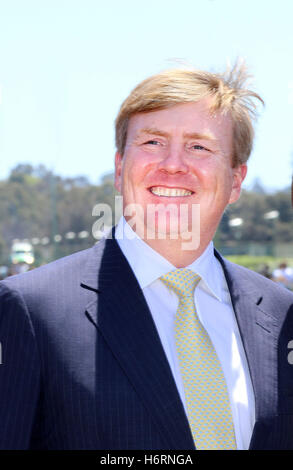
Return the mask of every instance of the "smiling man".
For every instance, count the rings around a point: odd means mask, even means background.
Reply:
[[[123,197],[123,215],[116,228],[94,247],[1,283],[0,336],[2,347],[2,364],[0,368],[0,448],[8,449],[293,449],[293,365],[288,359],[288,346],[293,337],[293,295],[260,275],[224,260],[213,246],[213,238],[225,208],[239,198],[253,141],[253,100],[261,100],[257,94],[245,88],[244,72],[237,68],[225,75],[191,70],[170,70],[146,79],[134,89],[121,106],[116,122],[115,186]]]
[[[194,102],[174,105],[172,109],[168,108],[145,113],[139,113],[132,116],[129,121],[124,152],[116,152],[116,188],[123,194],[124,210],[131,204],[137,204],[138,210],[136,215],[131,217],[131,223],[135,225],[135,231],[155,250],[178,267],[186,266],[200,256],[213,237],[226,206],[238,199],[242,181],[246,174],[246,163],[240,163],[232,168],[233,148],[233,127],[230,115],[222,115],[218,110],[211,114],[212,98]],[[191,236],[197,229],[198,233],[196,248],[183,251],[182,246],[187,233],[179,228],[182,221],[181,208],[188,206],[186,217],[190,223],[181,224]],[[149,207],[159,207],[160,211],[153,227],[149,226],[147,214]],[[193,227],[192,208],[195,204],[199,207],[200,221]],[[163,238],[158,236],[160,218],[166,218],[166,229]],[[178,222],[173,224],[176,233],[170,238],[171,224],[167,219],[167,214],[178,218]],[[148,235],[154,233],[154,238]]]

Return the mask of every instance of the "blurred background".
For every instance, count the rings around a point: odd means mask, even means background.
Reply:
[[[284,283],[289,289],[293,283],[293,214],[290,191],[293,163],[292,115],[293,111],[293,32],[292,28],[293,4],[292,0],[261,0],[256,1],[222,0],[150,0],[146,2],[110,0],[106,3],[99,0],[0,0],[0,278],[26,270],[90,246],[98,240],[99,234],[93,234],[92,228],[96,218],[92,214],[94,205],[105,202],[114,208],[113,166],[114,162],[114,121],[121,102],[139,81],[166,68],[188,65],[217,72],[223,71],[228,63],[233,64],[237,58],[244,58],[252,75],[251,86],[262,96],[266,104],[259,112],[256,128],[256,139],[242,196],[239,202],[226,210],[214,242],[225,256]]]

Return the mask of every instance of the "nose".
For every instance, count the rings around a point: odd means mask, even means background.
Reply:
[[[158,166],[159,170],[166,172],[170,174],[183,173],[188,173],[189,168],[184,158],[184,153],[182,149],[176,146],[174,146],[169,148],[164,158],[160,162]]]

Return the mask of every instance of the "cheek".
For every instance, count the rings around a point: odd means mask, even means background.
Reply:
[[[135,164],[130,158],[124,165],[122,169],[121,182],[122,192],[125,196],[127,195],[132,198],[135,192],[136,192],[136,188],[140,185],[142,179],[141,171],[141,167]]]
[[[193,171],[194,174],[200,183],[201,187],[208,190],[214,191],[221,176],[221,169],[216,166],[213,162],[201,162],[199,161],[197,165],[194,166]]]
[[[122,176],[124,184],[133,185],[133,186],[138,185],[144,182],[144,180],[153,168],[153,164],[144,156],[139,154],[134,156],[129,155],[123,166],[122,171]]]
[[[209,200],[215,200],[219,203],[223,200],[223,204],[227,204],[229,200],[232,191],[233,183],[233,175],[231,169],[221,164],[217,165],[210,164],[200,167],[200,165],[197,169],[197,177],[200,183],[200,186],[204,194],[209,197]]]

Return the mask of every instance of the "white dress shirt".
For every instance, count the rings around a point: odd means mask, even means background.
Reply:
[[[198,274],[201,278],[194,295],[195,304],[199,319],[208,333],[221,363],[227,386],[232,412],[237,449],[241,450],[248,449],[255,420],[254,396],[246,358],[225,277],[220,263],[214,255],[213,243],[211,241],[203,254],[191,264],[187,268]],[[159,278],[170,271],[176,269],[173,265],[148,245],[136,234],[122,216],[116,229],[115,236],[120,247],[132,269],[142,290],[156,326],[161,342],[167,358],[184,407],[187,414],[184,391],[176,349],[174,334],[174,322],[179,300],[176,294],[168,289]]]

